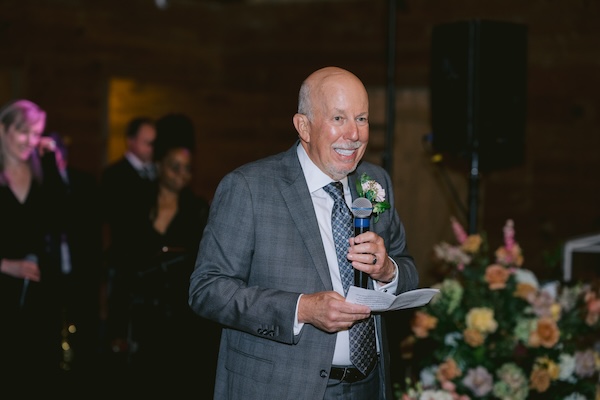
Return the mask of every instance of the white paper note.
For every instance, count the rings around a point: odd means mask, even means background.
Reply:
[[[423,306],[430,302],[434,295],[440,293],[439,289],[427,288],[416,289],[402,293],[396,296],[383,292],[360,288],[355,286],[351,286],[346,297],[346,301],[367,306],[373,311],[378,312],[404,309]]]

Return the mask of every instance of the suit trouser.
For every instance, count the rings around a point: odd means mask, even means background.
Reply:
[[[370,374],[364,379],[360,381],[351,383],[333,379],[329,380],[325,393],[324,400],[372,400],[380,398],[379,393],[379,368],[376,366]]]

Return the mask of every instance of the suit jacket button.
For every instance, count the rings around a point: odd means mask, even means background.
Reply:
[[[328,378],[328,372],[325,370],[321,370],[320,372],[320,376],[323,378]]]

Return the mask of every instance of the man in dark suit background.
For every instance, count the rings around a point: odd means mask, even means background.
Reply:
[[[303,83],[300,89],[298,111],[292,119],[300,139],[287,151],[243,166],[225,176],[216,190],[190,282],[189,304],[196,313],[223,325],[214,394],[214,400],[276,398],[280,400],[315,399],[393,400],[389,371],[390,357],[382,315],[374,315],[377,354],[375,364],[355,364],[350,353],[349,332],[353,326],[372,317],[369,307],[346,302],[340,273],[346,257],[354,268],[369,274],[369,287],[396,295],[418,286],[417,270],[407,248],[404,227],[394,206],[394,192],[389,174],[381,167],[361,160],[369,140],[369,102],[365,87],[354,74],[340,68],[328,67],[314,72]],[[349,206],[359,196],[357,185],[364,173],[379,184],[391,208],[380,213],[371,225],[371,230],[341,243],[339,258],[334,243],[332,209],[342,209],[342,200]],[[335,202],[327,190],[333,182],[344,190]]]
[[[106,265],[107,271],[105,296],[106,300],[106,338],[110,346],[110,351],[126,355],[131,350],[127,339],[132,287],[136,273],[145,267],[136,264],[135,249],[138,230],[147,216],[142,215],[152,198],[153,185],[156,178],[156,172],[153,160],[153,143],[156,137],[155,121],[148,117],[136,117],[128,123],[125,135],[127,150],[123,157],[107,167],[103,171],[100,183],[106,255]]]

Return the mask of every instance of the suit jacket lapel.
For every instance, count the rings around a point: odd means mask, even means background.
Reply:
[[[305,178],[296,154],[296,145],[287,153],[283,160],[282,174],[285,182],[280,190],[290,214],[305,244],[307,250],[326,289],[332,290],[332,284],[326,257],[312,201]]]
[[[352,197],[352,201],[359,197],[358,194],[356,187],[356,182],[358,178],[358,173],[357,175],[356,169],[354,172],[348,175],[348,182],[349,188],[351,192]]]

